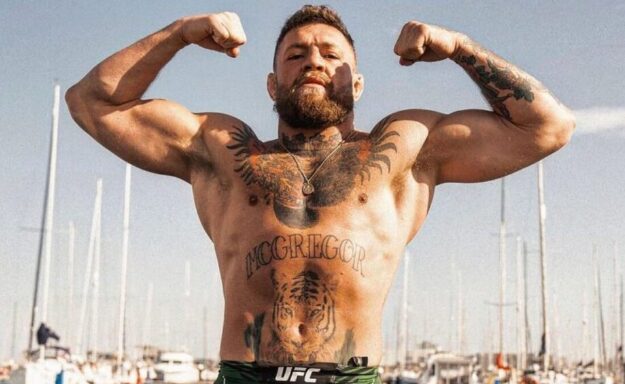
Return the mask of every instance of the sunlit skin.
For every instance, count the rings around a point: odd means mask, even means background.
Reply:
[[[118,156],[147,171],[178,177],[191,185],[199,220],[215,247],[225,297],[224,320],[220,355],[223,360],[254,361],[268,365],[323,362],[345,363],[353,356],[367,356],[371,365],[379,364],[382,354],[382,308],[405,247],[415,236],[426,218],[437,185],[446,182],[478,182],[499,178],[534,163],[567,144],[575,124],[571,114],[536,80],[459,33],[411,20],[404,25],[393,50],[398,57],[397,71],[421,61],[453,60],[475,81],[494,110],[463,110],[446,114],[416,108],[392,113],[373,126],[356,130],[352,111],[339,124],[304,129],[290,126],[280,117],[275,141],[261,142],[254,133],[255,124],[220,113],[193,113],[173,101],[140,99],[151,83],[178,51],[192,44],[238,58],[247,39],[237,14],[223,13],[186,17],[105,59],[67,92],[66,99],[74,120],[89,134]],[[278,48],[273,72],[267,78],[268,95],[275,100],[279,89],[292,93],[293,98],[313,98],[312,109],[333,94],[351,95],[356,102],[365,89],[350,42],[336,29],[323,24],[309,24],[289,31]],[[315,193],[304,194],[304,176],[310,177]],[[392,97],[392,84],[388,93],[371,97]]]

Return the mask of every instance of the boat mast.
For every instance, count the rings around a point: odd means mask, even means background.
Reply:
[[[98,314],[99,304],[100,269],[101,251],[101,226],[102,214],[100,205],[98,211],[94,241],[93,256],[94,263],[92,284],[91,319],[91,331],[90,335],[92,359],[93,362],[97,362],[98,358],[98,338],[98,328],[99,318]]]
[[[599,307],[598,298],[599,296],[598,291],[599,287],[597,269],[596,251],[596,247],[593,243],[593,288],[594,298],[593,302],[594,332],[593,348],[594,354],[593,363],[593,369],[595,377],[598,377],[599,372],[600,350],[600,340],[599,336],[600,330]]]
[[[516,260],[516,279],[517,307],[516,305],[517,313],[517,369],[521,370],[525,369],[526,363],[525,364],[526,350],[526,342],[525,338],[526,334],[525,313],[524,289],[525,285],[522,255],[522,240],[520,236],[516,236],[517,245]]]
[[[542,304],[542,321],[544,346],[543,363],[543,370],[546,374],[549,369],[550,341],[549,325],[547,309],[548,305],[547,284],[547,278],[546,274],[547,264],[546,246],[545,225],[546,208],[544,200],[544,188],[543,167],[543,163],[541,160],[538,164],[538,188],[539,210],[540,257],[541,263],[541,284],[542,290],[541,294]]]
[[[118,372],[121,376],[122,370],[122,363],[124,352],[125,321],[126,299],[127,272],[129,231],[129,220],[130,198],[131,168],[129,164],[126,164],[125,173],[125,188],[124,201],[123,224],[122,260],[121,271],[121,279],[120,302],[119,312],[118,345],[118,351],[117,360]]]
[[[612,371],[617,372],[617,363],[619,343],[620,338],[619,334],[618,321],[619,320],[618,313],[618,267],[617,260],[618,248],[616,240],[613,244],[614,249],[613,258],[613,295],[612,293],[613,301],[613,314],[611,323],[612,325],[612,329],[613,353],[613,367]]]
[[[625,376],[625,299],[623,293],[623,274],[621,271],[621,360],[621,364],[623,371],[623,376]],[[623,377],[623,381],[625,381],[625,377]]]
[[[47,197],[48,201],[44,231],[46,233],[44,259],[45,260],[44,269],[43,301],[42,310],[42,322],[46,324],[48,315],[49,289],[50,274],[52,253],[51,254],[52,244],[53,221],[54,209],[55,186],[56,174],[57,151],[58,141],[59,103],[60,97],[60,88],[58,84],[54,87],[54,103],[52,115],[53,119],[53,152],[50,159],[50,186],[49,193]]]
[[[458,351],[462,356],[464,353],[464,315],[463,311],[464,305],[462,301],[462,272],[458,269]]]
[[[588,304],[587,289],[585,281],[584,283],[583,294],[582,317],[582,338],[581,342],[582,350],[580,359],[582,363],[586,357],[589,350],[588,345],[589,347],[589,342],[590,334],[589,329],[588,308]]]
[[[102,179],[97,179],[96,184],[96,193],[92,218],[87,256],[87,263],[84,278],[79,324],[77,332],[77,351],[80,353],[86,352],[83,349],[84,332],[86,320],[86,311],[89,288],[89,284],[91,280],[92,268],[94,254],[94,250],[96,238],[97,224],[101,215],[102,195]]]
[[[28,347],[29,358],[32,349],[33,339],[35,332],[35,320],[38,310],[38,297],[40,274],[41,262],[45,257],[44,288],[43,299],[42,322],[47,321],[47,307],[49,276],[49,272],[51,257],[51,236],[53,221],[53,211],[55,187],[58,134],[58,126],[60,91],[60,85],[54,84],[54,96],[52,114],[52,122],[46,188],[45,187],[44,210],[40,234],[37,264],[36,263],[35,284],[31,312],[31,316]]]
[[[597,344],[599,350],[601,367],[604,371],[606,367],[606,359],[607,355],[606,351],[605,334],[602,299],[600,269],[598,257],[597,247],[593,245],[594,277],[594,281],[596,300],[596,320]]]
[[[607,355],[606,351],[605,328],[603,313],[601,282],[600,268],[598,259],[598,255],[595,247],[594,251],[596,269],[595,282],[596,287],[597,291],[598,313],[599,319],[599,329],[598,329],[600,338],[601,358],[601,366],[604,371],[606,367],[606,361]]]
[[[562,355],[561,344],[560,331],[561,333],[559,314],[559,309],[558,304],[559,304],[557,292],[553,296],[553,302],[552,306],[553,310],[553,327],[552,334],[554,337],[555,345],[553,349],[554,370],[559,371],[561,366],[561,361]]]
[[[523,295],[524,309],[525,339],[525,349],[526,353],[532,353],[531,336],[531,332],[527,302],[528,302],[528,278],[527,274],[528,268],[528,256],[527,243],[523,240],[523,274],[524,290]]]
[[[506,287],[506,232],[505,209],[505,178],[501,178],[501,210],[500,226],[499,253],[500,275],[499,309],[499,353],[503,358],[504,348],[504,306]]]
[[[410,343],[411,339],[411,336],[410,327],[406,326],[406,343],[405,364],[408,365],[410,355],[411,347]],[[410,320],[410,313],[408,313],[407,320],[408,324]]]
[[[404,255],[404,270],[402,290],[402,302],[401,321],[400,325],[401,331],[400,330],[401,338],[401,350],[403,357],[399,357],[400,365],[400,371],[404,369],[407,361],[408,349],[407,345],[408,343],[407,339],[408,317],[408,286],[409,264],[409,253],[406,248]]]
[[[66,334],[70,335],[73,325],[74,315],[73,303],[74,287],[74,266],[75,244],[75,227],[73,221],[70,221],[68,227],[68,268],[67,272],[68,274],[68,292],[67,303],[66,326]]]

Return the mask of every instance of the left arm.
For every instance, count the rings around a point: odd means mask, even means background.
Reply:
[[[438,27],[410,21],[404,27],[395,47],[395,53],[400,56],[400,65],[411,65],[418,61],[436,61],[450,58],[461,66],[477,84],[491,106],[493,111],[473,110],[458,111],[447,115],[442,114],[429,127],[428,137],[417,159],[417,163],[427,164],[436,173],[436,183],[451,182],[476,182],[489,180],[504,176],[536,162],[559,149],[569,141],[575,124],[572,113],[552,96],[546,88],[531,76],[489,51],[483,48],[464,35]]]

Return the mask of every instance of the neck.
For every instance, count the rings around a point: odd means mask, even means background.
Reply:
[[[332,149],[345,139],[354,131],[353,120],[350,116],[345,122],[339,125],[316,129],[303,129],[293,128],[280,119],[278,129],[279,140],[289,151],[312,151]]]

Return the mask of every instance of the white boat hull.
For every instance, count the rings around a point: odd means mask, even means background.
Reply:
[[[62,384],[87,384],[87,382],[80,372],[73,365],[69,366],[60,362],[55,360],[47,359],[48,360],[28,363],[24,367],[17,370],[11,375],[10,384],[55,384],[58,375],[63,371],[62,378]]]
[[[156,382],[170,383],[175,384],[182,384],[197,383],[200,379],[199,375],[199,371],[195,370],[191,371],[165,372],[157,370],[156,372],[157,374]]]

